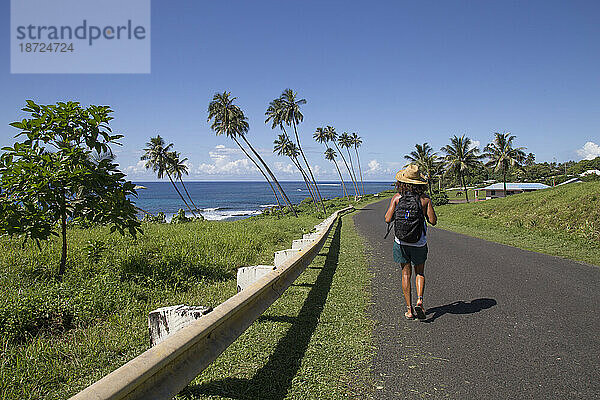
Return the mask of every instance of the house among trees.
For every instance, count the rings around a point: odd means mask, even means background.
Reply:
[[[478,198],[484,198],[483,193],[479,194],[482,190],[485,194],[485,199],[489,199],[503,197],[510,195],[519,193],[535,191],[536,190],[549,188],[550,186],[544,184],[538,183],[506,183],[506,194],[504,191],[504,183],[500,182],[488,186],[483,188],[475,189],[477,199]]]

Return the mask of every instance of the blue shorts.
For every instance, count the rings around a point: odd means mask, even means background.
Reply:
[[[404,245],[397,244],[394,240],[393,251],[394,262],[405,264],[410,263],[414,266],[417,265],[424,264],[427,258],[428,249],[427,245],[419,247]]]

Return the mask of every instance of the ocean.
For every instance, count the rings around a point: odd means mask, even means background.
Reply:
[[[229,220],[245,218],[260,214],[265,208],[275,206],[276,202],[267,182],[230,181],[214,182],[184,182],[189,193],[205,219],[210,220]],[[155,215],[159,212],[164,212],[169,220],[180,208],[186,210],[186,215],[191,215],[170,182],[135,182],[135,184],[146,188],[137,190],[138,198],[132,199],[138,207]],[[297,204],[309,196],[304,182],[285,181],[280,183],[292,203]],[[323,198],[332,198],[342,196],[342,187],[340,182],[330,181],[319,182],[319,190]],[[365,193],[378,193],[382,191],[392,189],[392,182],[364,182]],[[347,189],[353,194],[351,182],[346,184]],[[178,184],[180,190],[185,197],[184,189]]]

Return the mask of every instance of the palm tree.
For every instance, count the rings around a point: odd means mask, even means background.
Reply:
[[[360,137],[355,132],[351,134],[352,143],[355,149],[359,170],[361,181],[362,195],[364,196],[365,194],[363,178],[362,173],[359,156],[358,148],[362,145],[362,141]]]
[[[340,177],[343,187],[344,185],[345,194],[347,198],[349,203],[350,203],[350,199],[348,194],[346,190],[345,191],[345,186],[342,175],[340,171],[337,163],[335,159],[337,155],[336,155],[335,151],[331,148],[327,147],[326,151],[325,152],[325,158],[328,160],[333,161],[336,167],[336,169]]]
[[[333,143],[341,157],[346,167],[348,172],[352,179],[352,174],[343,154],[338,146],[337,142],[338,140],[338,136],[336,132],[334,127],[330,126],[326,126],[325,130],[328,140],[329,141]],[[358,193],[355,187],[355,201],[358,196]]]
[[[310,193],[310,188],[308,176],[302,167],[297,159],[299,151],[296,145],[288,137],[281,133],[274,142],[274,148],[273,152],[275,152],[279,155],[283,155],[289,157],[296,168],[298,168],[301,173],[305,183]],[[315,206],[317,212],[319,212],[319,208],[314,198],[311,197]]]
[[[158,178],[161,180],[166,173],[170,181],[182,200],[194,217],[196,217],[196,215],[177,187],[172,178],[171,171],[169,164],[169,153],[173,145],[174,144],[164,145],[166,144],[163,138],[159,135],[156,137],[151,137],[149,142],[146,143],[145,153],[141,156],[141,160],[146,161],[145,168],[147,169],[151,169],[156,173]]]
[[[278,126],[283,131],[283,135],[286,140],[286,145],[288,145],[287,141],[291,142],[284,125],[283,114],[283,102],[280,97],[271,101],[265,113],[267,117],[265,123],[271,122],[271,128],[274,129]],[[302,168],[299,162],[295,161],[294,164],[300,171],[316,209],[318,210],[317,197],[310,183],[308,176]]]
[[[168,164],[167,168],[169,168],[172,174],[175,178],[179,180],[187,196],[191,203],[194,207],[197,212],[200,213],[199,209],[191,197],[188,191],[186,186],[183,181],[182,176],[183,174],[188,175],[188,168],[186,164],[187,158],[180,159],[180,153],[173,151],[167,153],[167,160]]]
[[[333,161],[339,174],[340,172],[335,158],[338,155],[331,149],[333,153],[329,152],[329,159],[328,156],[328,151],[330,148],[326,145],[329,141],[330,135],[328,130],[321,127],[318,127],[313,135],[313,137],[316,141],[325,145],[326,149],[325,155],[327,159]],[[343,196],[347,196],[349,199],[349,195],[345,183],[341,174],[340,175],[343,191]]]
[[[493,142],[488,144],[484,149],[484,156],[490,159],[485,165],[489,167],[493,167],[495,172],[502,171],[503,179],[504,194],[506,197],[506,177],[509,167],[521,167],[526,160],[525,147],[513,147],[513,140],[517,137],[506,132],[502,134],[496,132],[495,137]]]
[[[530,152],[530,153],[527,154],[525,161],[525,165],[529,167],[533,166],[535,163],[535,154],[534,154]]]
[[[292,204],[268,166],[247,140],[245,136],[249,129],[249,125],[243,111],[236,105],[232,103],[236,98],[231,96],[230,92],[225,91],[222,93],[217,93],[213,96],[213,100],[209,103],[208,112],[208,121],[214,120],[210,128],[218,135],[224,134],[235,142],[242,151],[254,164],[270,185],[280,209],[281,205],[274,188],[264,172],[257,163],[240,144],[236,137],[241,137],[259,160],[275,184],[293,213],[297,217],[296,211]]]
[[[288,88],[283,91],[280,97],[280,104],[281,121],[289,126],[293,126],[294,131],[298,148],[306,166],[317,194],[318,199],[321,204],[324,214],[326,214],[325,207],[312,170],[306,158],[300,143],[297,127],[298,124],[303,121],[303,115],[300,110],[300,105],[306,104],[306,99],[297,99],[297,93]]]
[[[350,136],[346,131],[338,138],[338,142],[342,148],[346,148],[350,163],[351,169],[351,177],[356,191],[360,196],[360,192],[358,184],[353,166],[353,161],[352,163],[351,155],[349,149],[352,145],[352,140]]]
[[[428,143],[424,143],[423,145],[416,144],[415,146],[416,150],[413,150],[409,155],[405,155],[405,159],[412,162],[419,166],[420,169],[427,179],[429,188],[429,192],[432,193],[432,179],[436,173],[438,161],[437,160],[437,153],[433,151],[432,147]]]
[[[440,149],[446,153],[445,159],[447,171],[457,176],[462,184],[465,194],[466,200],[468,203],[468,195],[464,178],[466,173],[467,175],[470,169],[474,168],[479,164],[482,157],[478,154],[479,150],[476,146],[472,146],[472,140],[464,135],[463,134],[460,138],[455,135],[450,139],[451,143],[445,146]]]

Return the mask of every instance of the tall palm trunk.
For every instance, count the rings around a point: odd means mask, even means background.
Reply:
[[[348,156],[349,156],[349,159],[351,167],[351,177],[358,193],[360,197],[360,191],[358,185],[358,183],[356,179],[355,172],[353,167],[353,163],[351,157],[350,150],[349,152],[349,147],[346,147]]]
[[[504,197],[507,197],[506,180],[506,170],[503,170],[503,179],[504,193]]]
[[[339,169],[336,161],[334,157],[332,160],[335,165],[338,172],[339,173],[342,185],[343,193],[343,197],[345,196],[349,198],[348,192],[344,182],[343,178]],[[327,152],[328,147],[326,143],[325,142],[323,143]]]
[[[313,200],[313,203],[318,207],[317,201],[317,197],[312,186],[308,177],[301,167],[300,163],[294,163],[294,165],[298,168],[301,173],[306,184],[310,195]],[[286,139],[291,141],[288,134],[283,125],[279,125],[282,130],[284,134]]]
[[[251,160],[256,167],[261,173],[265,179],[269,184],[276,200],[280,214],[283,215],[282,207],[276,192],[275,189],[270,181],[267,176],[257,163],[247,152],[241,145],[233,136],[232,138],[240,148],[246,156],[247,158]]]
[[[324,204],[319,190],[311,168],[305,156],[301,146],[300,143],[296,125],[295,121],[294,120],[293,125],[297,143],[298,144],[298,148],[306,165],[315,188],[317,193],[318,199],[320,202],[323,210],[324,216],[326,216],[326,212]]]
[[[245,136],[241,136],[244,141],[259,160],[263,165],[265,169],[277,187],[284,200],[297,218],[298,216],[294,207],[270,169],[264,161],[251,145]],[[251,158],[249,154],[246,151],[241,145],[235,137],[232,138],[249,159],[250,158],[256,166],[261,172],[265,178],[270,183],[262,170],[258,165],[255,160]],[[277,200],[277,201],[279,205],[279,200]]]
[[[469,201],[468,197],[468,193],[467,191],[465,182],[464,177],[461,173],[460,176],[463,187],[465,194],[467,204]]]
[[[306,186],[317,212],[319,212],[319,205],[316,199],[316,193],[314,193],[314,189],[310,183],[310,180],[308,176],[297,159],[291,159],[294,165],[300,172],[302,176]]]
[[[343,188],[344,193],[347,198],[347,199],[350,204],[350,200],[349,195],[344,182],[343,177],[337,163],[334,158],[334,164],[336,167],[336,169],[340,177]]]
[[[188,198],[194,207],[195,210],[199,213],[200,213],[200,211],[196,204],[195,204],[188,191],[180,175],[179,179],[180,183],[181,183]]]
[[[293,163],[298,169],[302,175],[303,179],[308,190],[311,194],[311,197],[313,201],[313,203],[317,212],[319,212],[319,206],[314,197],[312,193],[311,187],[308,176],[297,159],[291,158],[291,159]]]
[[[167,173],[167,175],[171,183],[179,195],[182,200],[189,210],[194,217],[196,217],[196,215],[183,196],[180,191],[177,187],[170,174],[171,173]]]
[[[344,163],[352,180],[352,178],[349,166],[348,165],[343,154],[340,150],[336,142],[334,140],[333,142]],[[359,193],[356,192],[356,187],[355,189],[355,201]]]
[[[356,146],[355,148],[357,159],[358,166],[361,180],[362,195],[364,196],[365,194],[363,178],[362,173],[361,167],[358,150]]]

